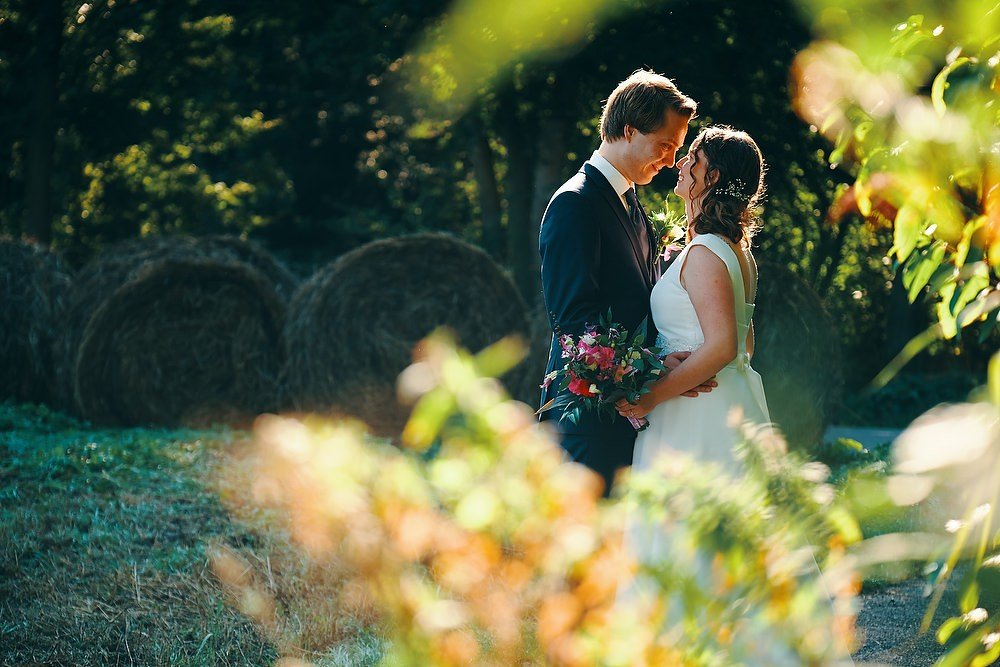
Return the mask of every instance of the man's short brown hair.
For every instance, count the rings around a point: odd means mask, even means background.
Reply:
[[[690,120],[695,114],[697,109],[697,102],[681,93],[670,79],[651,71],[639,69],[618,85],[608,98],[602,111],[600,130],[602,140],[610,142],[624,137],[624,127],[628,125],[645,134],[655,131],[661,127],[665,120],[666,111],[671,110]]]

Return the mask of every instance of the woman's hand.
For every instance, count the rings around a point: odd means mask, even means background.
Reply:
[[[639,419],[644,417],[649,414],[658,403],[652,392],[648,392],[641,395],[636,403],[630,403],[624,399],[617,401],[615,405],[618,412],[624,417],[631,417],[635,419]]]

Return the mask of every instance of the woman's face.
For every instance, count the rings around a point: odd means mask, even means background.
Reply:
[[[679,173],[678,180],[674,190],[677,195],[689,203],[699,201],[709,187],[708,176],[709,168],[703,154],[693,147],[677,164]]]

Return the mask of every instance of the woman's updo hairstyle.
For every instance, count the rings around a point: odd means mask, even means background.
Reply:
[[[711,185],[703,195],[700,212],[692,223],[697,233],[713,233],[721,235],[738,244],[746,242],[747,246],[760,226],[760,221],[757,215],[764,198],[765,190],[764,179],[765,167],[761,152],[755,142],[747,133],[722,125],[705,127],[692,143],[689,152],[698,161],[705,160],[708,168],[707,173]]]

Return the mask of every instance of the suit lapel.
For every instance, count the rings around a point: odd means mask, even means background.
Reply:
[[[651,285],[650,264],[644,260],[638,235],[638,230],[628,217],[627,212],[619,197],[615,192],[608,181],[598,169],[589,164],[585,163],[582,170],[589,180],[594,183],[616,215],[631,244],[637,263],[642,268],[647,284]],[[648,220],[646,224],[648,229]]]

